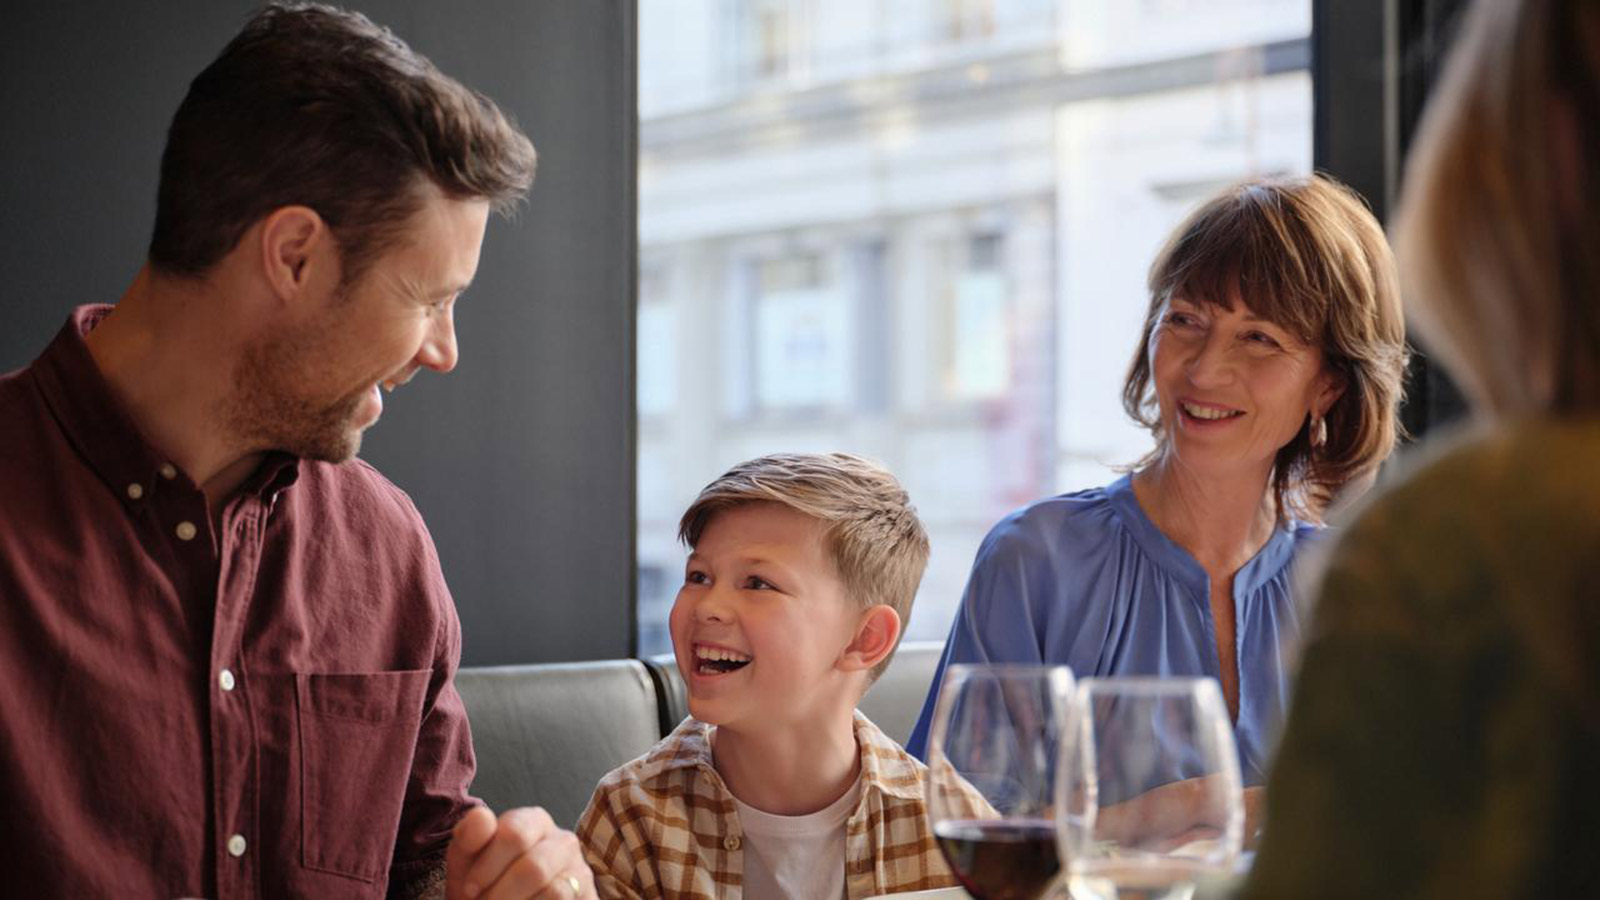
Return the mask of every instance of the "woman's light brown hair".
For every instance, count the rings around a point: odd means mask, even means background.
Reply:
[[[1150,380],[1149,353],[1152,333],[1168,300],[1176,295],[1191,302],[1231,307],[1237,297],[1255,315],[1274,323],[1320,351],[1342,391],[1326,414],[1327,443],[1312,447],[1309,420],[1275,458],[1271,487],[1278,514],[1319,522],[1335,496],[1348,489],[1365,489],[1381,462],[1390,455],[1401,432],[1398,418],[1407,354],[1396,270],[1383,231],[1359,196],[1328,177],[1314,176],[1259,179],[1232,186],[1202,205],[1177,228],[1152,264],[1148,282],[1150,301],[1142,335],[1123,388],[1125,411],[1154,434],[1158,446],[1136,465],[1150,465],[1167,450],[1167,439]]]
[[[702,490],[680,520],[679,537],[690,549],[696,547],[705,529],[716,515],[735,507],[764,502],[777,503],[818,520],[823,525],[825,546],[848,595],[864,609],[881,604],[894,608],[905,628],[930,552],[929,539],[903,487],[887,469],[877,463],[849,454],[773,454],[737,464]],[[869,673],[874,681],[893,659],[893,651]]]
[[[1396,246],[1405,275],[1408,311],[1424,344],[1457,379],[1478,411],[1493,417],[1600,412],[1600,74],[1600,3],[1563,0],[1496,0],[1478,3],[1470,12],[1423,121],[1409,160],[1395,227]]]

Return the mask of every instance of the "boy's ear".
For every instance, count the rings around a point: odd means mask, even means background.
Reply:
[[[861,614],[853,641],[845,650],[840,665],[848,671],[869,670],[885,659],[896,648],[902,625],[898,613],[890,606],[879,604],[869,608]]]

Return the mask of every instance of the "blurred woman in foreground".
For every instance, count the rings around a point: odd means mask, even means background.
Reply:
[[[1374,499],[1339,542],[1323,580],[1289,720],[1271,782],[1264,842],[1244,894],[1248,897],[1600,897],[1600,428],[1600,3],[1553,0],[1481,0],[1469,15],[1410,160],[1395,235],[1410,311],[1423,340],[1469,395],[1476,421],[1472,430],[1430,443],[1403,480]]]

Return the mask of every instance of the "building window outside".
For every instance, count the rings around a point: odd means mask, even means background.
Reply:
[[[845,409],[850,403],[855,372],[854,359],[855,339],[851,302],[827,261],[819,254],[804,254],[756,263],[752,346],[756,406],[760,412]]]
[[[957,403],[1003,399],[1009,389],[1011,378],[1011,320],[1007,276],[1000,263],[1001,237],[996,234],[979,234],[951,244],[950,250],[956,264],[935,283],[942,310],[940,358],[942,365],[941,379],[946,399]]]
[[[636,331],[638,336],[636,401],[638,415],[643,420],[656,420],[671,415],[677,400],[678,355],[679,341],[676,311],[671,302],[666,273],[659,268],[640,266]]]
[[[805,30],[812,18],[806,14],[805,0],[727,0],[725,19],[730,25],[731,39],[725,44],[736,81],[741,84],[760,85],[781,81],[803,71]]]
[[[1204,196],[1241,177],[1311,169],[1310,0],[788,0],[646,0],[641,4],[640,347],[639,535],[641,652],[666,650],[665,618],[680,581],[685,550],[674,543],[676,519],[701,486],[737,461],[765,452],[845,450],[881,459],[903,480],[930,531],[934,552],[906,635],[915,640],[945,636],[979,540],[1000,517],[1033,499],[1104,483],[1150,446],[1121,410],[1120,388],[1145,310],[1145,270],[1167,232]],[[651,85],[712,85],[719,59],[749,60],[753,94],[729,82],[697,91]],[[806,46],[819,48],[803,85],[796,74]]]
[[[965,41],[987,38],[995,33],[995,0],[939,0],[948,38],[953,41]]]

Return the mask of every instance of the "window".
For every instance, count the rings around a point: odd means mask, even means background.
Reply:
[[[736,80],[745,83],[759,83],[784,79],[800,71],[802,36],[800,28],[806,23],[797,8],[804,0],[728,0],[727,16],[731,24],[732,40],[727,43]]]
[[[1197,201],[1226,183],[1252,175],[1311,170],[1310,0],[811,0],[675,3],[647,0],[641,6],[640,239],[644,270],[673,273],[641,297],[639,376],[675,386],[678,398],[664,417],[640,409],[639,534],[641,652],[666,650],[664,623],[685,554],[673,539],[677,517],[705,483],[739,460],[777,450],[857,452],[884,461],[904,481],[930,532],[934,551],[906,636],[918,640],[944,637],[978,543],[1000,516],[1037,498],[1106,482],[1149,447],[1121,410],[1120,387],[1143,320],[1145,270],[1166,233]],[[654,302],[672,310],[684,350],[668,357],[645,346],[670,328],[645,314]],[[750,80],[691,90],[717,81],[718,54],[745,61]],[[705,52],[730,32],[739,44]]]
[[[995,0],[940,0],[947,35],[950,40],[958,41],[979,39],[991,36],[995,29]]]
[[[999,257],[1001,238],[996,234],[981,234],[948,244],[945,249],[947,267],[933,283],[942,319],[941,338],[937,356],[940,363],[939,376],[945,399],[954,402],[997,400],[1006,396],[1011,380],[1010,316],[1007,279]]]
[[[642,420],[655,420],[670,415],[677,401],[678,350],[679,342],[676,311],[671,302],[666,271],[642,265],[638,282],[639,301],[637,311],[638,352],[637,357],[637,413]]]
[[[824,259],[816,253],[757,262],[751,347],[754,354],[752,371],[757,409],[763,411],[838,409],[848,406],[852,394],[854,338],[850,303]]]

